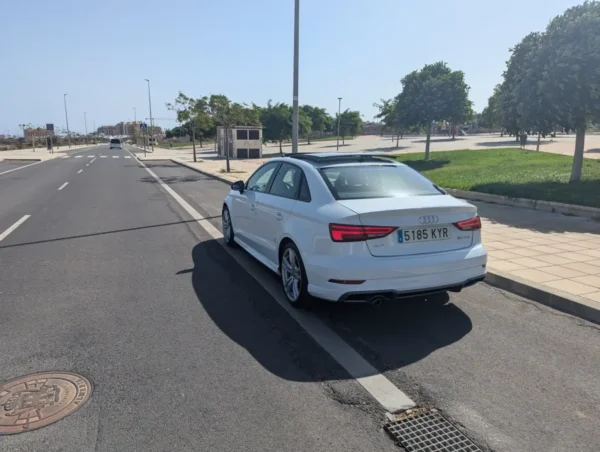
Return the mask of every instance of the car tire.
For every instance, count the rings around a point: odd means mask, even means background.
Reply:
[[[313,301],[312,297],[308,292],[308,281],[304,265],[299,250],[293,242],[289,241],[284,245],[280,258],[280,272],[282,288],[285,296],[288,301],[293,307],[304,309],[309,308]]]
[[[224,240],[226,244],[230,247],[236,247],[235,238],[230,212],[227,206],[225,205],[222,211],[222,228]]]

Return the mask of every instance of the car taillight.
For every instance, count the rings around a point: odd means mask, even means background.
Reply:
[[[466,231],[471,231],[480,230],[482,226],[480,218],[477,214],[475,217],[455,223],[454,222],[455,226],[461,230]]]
[[[397,227],[381,226],[364,226],[335,224],[331,224],[329,225],[331,239],[335,242],[346,242],[361,241],[385,237],[397,229]]]

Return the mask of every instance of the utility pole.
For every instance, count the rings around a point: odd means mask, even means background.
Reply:
[[[341,105],[342,97],[337,98],[339,102],[338,117],[337,138],[337,146],[336,150],[339,150],[339,144],[340,130],[341,112]]]
[[[134,113],[134,130],[136,131],[135,136],[135,145],[139,144],[138,143],[138,138],[137,140],[138,135],[137,131],[138,129],[136,113],[136,107],[133,107]]]
[[[85,135],[86,137],[85,140],[87,144],[88,138],[87,121],[87,112],[84,112],[84,116],[85,130]]]
[[[71,140],[69,128],[68,119],[67,105],[66,100],[67,95],[65,92],[64,97],[64,103],[66,122],[67,131],[69,146],[70,149],[71,147]]]
[[[293,105],[292,128],[292,153],[298,153],[298,148],[299,117],[299,99],[298,101],[299,93],[299,9],[300,0],[295,0],[294,25],[294,36],[293,85]]]
[[[150,79],[145,79],[146,82],[147,80],[148,88],[149,105],[150,119],[151,132],[150,135],[152,152],[154,152],[154,136],[153,138],[154,132],[154,128],[152,115],[151,102]]]
[[[97,130],[95,126],[95,120],[93,120],[93,127],[94,133],[93,131],[94,137],[94,144],[98,143],[97,142],[97,137],[96,130]]]

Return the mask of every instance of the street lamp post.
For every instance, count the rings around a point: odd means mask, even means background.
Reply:
[[[93,131],[94,139],[94,144],[98,143],[97,142],[97,137],[96,130],[97,130],[95,126],[95,120],[93,120],[93,127],[94,133]]]
[[[137,132],[138,128],[137,130],[138,125],[137,124],[136,107],[133,107],[134,113],[134,130],[136,131],[135,136],[135,145],[139,144],[138,143],[137,136],[138,136]]]
[[[71,140],[69,128],[68,119],[67,105],[66,100],[67,95],[65,92],[64,97],[64,104],[66,121],[67,131],[69,146],[70,149],[71,147]]]
[[[85,141],[87,144],[88,138],[87,121],[87,112],[84,112],[84,116],[85,130]]]
[[[299,117],[299,107],[298,103],[299,89],[299,6],[300,0],[295,0],[294,29],[294,57],[293,66],[294,64],[293,73],[293,105],[292,128],[292,153],[298,153],[298,147]]]
[[[154,152],[154,140],[153,136],[154,130],[152,113],[151,104],[151,102],[150,79],[145,79],[146,82],[147,80],[148,88],[149,105],[150,119],[150,125],[151,129],[150,138],[151,142],[152,152]]]
[[[337,98],[339,102],[338,117],[337,138],[337,146],[336,150],[339,150],[339,145],[340,129],[341,111],[341,105],[342,97]]]

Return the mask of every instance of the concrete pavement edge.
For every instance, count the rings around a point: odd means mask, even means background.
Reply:
[[[488,271],[484,282],[490,285],[507,291],[560,311],[600,325],[600,304],[590,300],[552,288],[547,287],[542,284],[537,284],[514,275],[510,275],[501,271],[496,270],[492,271]]]
[[[497,270],[493,271],[488,271],[485,282],[492,286],[499,288],[563,312],[600,325],[600,304],[596,307],[597,303],[556,289],[551,289],[544,286],[536,284],[514,275],[505,273]],[[192,170],[230,185],[232,182],[220,176],[207,172],[201,170],[178,159],[169,159],[174,163],[181,165]]]
[[[479,201],[515,207],[527,208],[535,210],[557,213],[588,218],[596,220],[600,220],[600,208],[554,202],[523,198],[515,198],[504,196],[478,192],[454,189],[444,188],[447,192],[456,197],[472,201]]]

